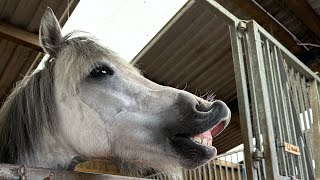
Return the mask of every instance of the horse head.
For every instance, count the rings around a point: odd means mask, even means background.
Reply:
[[[54,126],[42,126],[45,130],[41,131],[42,135],[36,138],[40,145],[37,160],[27,160],[37,166],[64,167],[70,162],[73,157],[78,156],[85,160],[94,159],[110,159],[122,167],[132,168],[134,166],[146,168],[150,167],[155,169],[168,170],[173,167],[180,166],[187,168],[195,168],[207,162],[216,156],[217,152],[216,148],[212,146],[212,139],[224,130],[230,120],[230,110],[223,101],[215,100],[210,102],[185,91],[157,84],[147,79],[133,66],[125,62],[109,49],[99,44],[94,38],[73,33],[63,36],[58,22],[51,9],[48,8],[43,17],[40,27],[40,43],[44,50],[50,57],[43,71],[49,68],[52,75],[52,100],[50,107],[54,109]],[[23,157],[32,157],[30,153]]]

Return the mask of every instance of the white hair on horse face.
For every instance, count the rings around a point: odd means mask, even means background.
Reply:
[[[67,169],[73,158],[78,157],[84,160],[96,159],[113,161],[121,170],[130,174],[151,168],[171,173],[173,177],[178,175],[176,169],[182,166],[186,168],[195,168],[207,162],[216,155],[216,149],[208,144],[202,144],[193,140],[194,137],[209,138],[218,134],[228,125],[230,118],[230,111],[222,101],[208,102],[185,91],[159,85],[144,78],[136,68],[120,59],[115,53],[101,45],[93,38],[89,36],[82,36],[75,32],[62,36],[60,26],[51,9],[48,9],[43,17],[40,28],[40,42],[43,48],[50,56],[49,61],[45,63],[44,69],[22,80],[7,99],[0,112],[0,162],[11,163],[24,163],[28,165],[54,168],[59,169]]]

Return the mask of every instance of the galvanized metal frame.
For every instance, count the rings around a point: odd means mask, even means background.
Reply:
[[[218,155],[216,159],[217,160],[212,160],[205,165],[196,169],[192,170],[182,169],[182,175],[183,179],[188,180],[186,179],[193,180],[208,180],[217,179],[224,180],[222,179],[229,180],[233,180],[237,179],[240,180],[245,179],[247,178],[245,169],[242,169],[243,165],[239,162],[239,156],[242,156],[244,152],[242,148],[238,150],[234,150],[234,151]],[[169,177],[164,174],[160,173],[146,177],[149,179],[156,179],[163,180],[170,179]],[[236,156],[236,162],[232,161],[232,156]],[[229,163],[231,166],[230,168],[228,165]],[[219,171],[216,170],[219,169]]]
[[[319,116],[319,93],[317,89],[319,85],[320,78],[307,67],[264,29],[254,21],[241,21],[213,0],[198,0],[198,2],[208,5],[215,14],[223,19],[229,24],[233,55],[234,68],[236,81],[238,102],[241,122],[241,129],[245,150],[246,170],[248,179],[256,179],[266,173],[268,179],[274,179],[287,178],[278,174],[291,174],[295,175],[297,170],[303,175],[302,178],[312,177],[314,172],[316,172],[316,178],[320,178],[320,155],[313,152],[319,152],[320,147]],[[301,149],[301,156],[297,157],[291,154],[285,153],[279,142],[285,141],[298,145]],[[301,134],[301,126],[299,123],[299,115],[295,106],[299,106],[300,112],[305,110],[307,114],[302,113],[304,124],[311,124],[311,115],[314,119],[313,128]],[[284,58],[286,60],[286,64],[296,72],[295,75],[290,71],[287,75],[285,64],[281,63]],[[281,136],[277,145],[274,135],[275,132]],[[312,81],[310,93],[310,97],[308,97],[309,90],[308,89],[307,81]],[[312,171],[312,157],[316,163],[316,171]],[[299,93],[290,95],[292,86]],[[263,151],[263,157],[257,157],[257,151]],[[291,80],[287,79],[290,73],[294,76],[299,75]],[[257,143],[256,147],[254,147],[252,140],[254,136]],[[260,34],[266,39],[262,45]],[[293,102],[292,96],[296,96],[296,102]],[[311,133],[313,137],[313,143],[310,143],[311,139]],[[273,117],[277,117],[278,121],[272,120]],[[272,53],[268,52],[270,48],[273,48]],[[273,58],[273,62],[265,61]],[[309,111],[310,107],[312,110],[312,116]],[[275,76],[271,72],[276,72]],[[289,82],[294,83],[290,86]],[[285,126],[290,125],[289,129]],[[259,138],[262,133],[262,139]]]

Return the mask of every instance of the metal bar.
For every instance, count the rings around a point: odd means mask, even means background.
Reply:
[[[254,164],[252,158],[253,148],[252,138],[253,140],[251,121],[251,117],[249,100],[246,77],[245,64],[243,57],[243,52],[241,40],[243,37],[243,33],[237,31],[237,24],[233,24],[235,25],[230,26],[230,33],[231,41],[233,56],[233,60],[234,68],[236,83],[237,91],[238,103],[240,118],[241,132],[243,140],[245,156],[246,165],[247,179],[258,179],[254,168]]]
[[[202,180],[202,176],[203,174],[201,170],[201,166],[200,168],[197,168],[196,171],[198,171],[198,176],[199,176],[198,180]]]
[[[219,168],[220,180],[223,180],[222,171],[223,173],[222,168],[222,167],[221,163],[222,165],[221,160],[219,157]]]
[[[234,180],[235,179],[234,172],[234,165],[232,155],[230,155],[230,160],[232,164],[231,169],[231,180]],[[237,155],[236,153],[235,155]]]
[[[262,56],[260,39],[260,35],[258,31],[258,27],[254,21],[250,21],[247,25],[248,27],[248,33],[251,52],[249,55],[249,63],[252,64],[255,76],[256,76],[256,85],[255,90],[257,93],[257,97],[259,102],[258,106],[261,128],[261,130],[263,133],[264,154],[266,162],[266,168],[268,176],[268,179],[277,179],[279,175],[278,164],[276,156],[277,156],[275,147],[273,127],[272,129],[273,125],[272,119],[271,110],[269,99],[268,87],[266,83],[265,66],[263,62]]]
[[[214,179],[218,179],[217,176],[217,171],[216,164],[216,160],[214,160]]]
[[[236,155],[236,159],[238,167],[238,171],[237,169],[238,173],[237,172],[238,176],[238,179],[241,180],[241,173],[240,175],[241,171],[241,165],[239,161],[239,157],[237,152]],[[242,153],[243,155],[245,154],[243,153]]]
[[[202,170],[203,180],[208,180],[207,169],[205,164],[203,167],[202,165]],[[210,163],[209,161],[208,165]]]
[[[228,169],[229,171],[228,165],[227,156],[225,156],[224,160],[225,158],[225,170],[226,180],[229,180]]]
[[[253,128],[253,136],[255,137],[256,143],[255,147],[259,150],[262,151],[262,141],[260,138],[261,131],[260,127],[260,123],[258,107],[257,96],[255,86],[256,88],[256,83],[255,76],[253,68],[254,68],[251,63],[247,63],[247,72],[248,76],[251,100],[252,112],[253,122],[252,120]],[[247,34],[246,35],[246,40],[244,44],[245,47],[244,47],[247,51],[247,53],[245,53],[246,59],[250,60],[250,55],[252,54],[252,50],[250,47],[249,38]]]
[[[224,22],[230,24],[230,25],[235,23],[237,24],[240,20],[226,9],[217,2],[214,0],[196,0],[196,2],[201,3],[210,10],[216,15],[224,20]]]
[[[293,68],[290,68],[289,71],[290,78],[292,90],[292,94],[291,103],[291,105],[292,103],[294,108],[291,110],[294,110],[292,114],[292,115],[294,126],[295,132],[296,130],[297,143],[300,148],[303,148],[304,145],[302,143],[300,139],[301,139],[303,135],[302,131],[302,127],[303,123],[300,119],[300,116],[299,116],[302,110],[300,108],[298,93],[297,87],[298,87],[295,75],[295,72]],[[301,179],[306,179],[304,178],[308,176],[307,164],[306,163],[305,154],[301,153],[301,156],[298,157],[299,162],[300,166]]]
[[[275,47],[275,51],[274,49],[277,71],[278,71],[279,85],[280,90],[279,92],[281,97],[279,99],[280,104],[281,102],[280,110],[282,113],[282,119],[281,119],[283,131],[285,139],[284,138],[285,142],[292,143],[292,132],[291,128],[286,128],[290,125],[289,121],[288,106],[287,102],[289,99],[287,91],[287,79],[284,66],[283,63],[283,58],[281,52],[278,47]],[[291,154],[286,153],[287,167],[288,172],[287,176],[293,176],[295,175],[295,171],[293,157]]]
[[[216,161],[214,160],[211,161],[207,164],[208,168],[208,176],[209,180],[212,180],[212,171],[211,167],[212,161]],[[215,172],[214,171],[214,173],[215,173]]]
[[[297,137],[296,128],[293,126],[295,125],[294,120],[295,120],[293,114],[294,110],[296,110],[294,105],[296,105],[289,100],[293,98],[293,90],[292,92],[293,86],[292,79],[290,74],[290,70],[285,60],[284,62],[284,66],[286,74],[287,82],[286,90],[287,92],[287,100],[288,108],[289,120],[288,118],[289,123],[289,127],[292,131],[292,138],[293,144],[297,145],[298,147],[298,141]],[[299,157],[295,156],[293,158],[296,166],[295,167],[294,171],[296,176],[301,179],[302,167],[301,160],[300,162]]]
[[[197,178],[197,174],[195,169],[192,170],[193,178],[196,180]]]
[[[314,154],[315,167],[314,171],[315,173],[315,177],[317,180],[320,179],[320,137],[320,133],[319,116],[320,118],[319,111],[320,110],[319,103],[319,89],[318,84],[316,80],[314,80],[310,82],[310,99],[312,112],[313,118],[313,123],[312,127],[313,131],[313,148],[315,153]]]
[[[275,136],[276,144],[277,147],[280,147],[284,140],[283,141],[283,136],[281,128],[280,116],[279,107],[278,101],[280,97],[277,96],[279,96],[277,83],[275,82],[278,82],[277,76],[274,75],[275,67],[276,69],[274,62],[273,64],[274,58],[274,52],[273,54],[274,48],[269,47],[271,46],[270,45],[269,40],[266,40],[266,45],[267,51],[266,55],[268,60],[266,62],[266,66],[270,68],[266,68],[267,76],[269,73],[269,78],[270,94],[271,94],[270,98],[273,105],[272,107],[271,105],[272,111],[274,114],[273,118],[274,124],[274,133],[278,136]],[[287,170],[285,162],[286,161],[285,157],[285,153],[283,148],[277,148],[277,153],[280,160],[278,161],[279,165],[279,173],[283,175],[287,174]]]
[[[296,57],[288,50],[278,41],[262,27],[255,22],[254,25],[255,23],[258,27],[260,32],[276,45],[276,46],[280,48],[283,53],[284,53],[283,56],[285,59],[288,59],[287,63],[292,67],[293,67],[298,71],[304,75],[306,77],[310,79],[314,79],[320,82],[320,78],[305,65]]]

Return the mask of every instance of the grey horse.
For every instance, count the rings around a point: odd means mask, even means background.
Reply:
[[[3,105],[0,112],[0,163],[24,164],[30,166],[67,170],[75,158],[83,160],[112,160],[120,169],[133,170],[151,168],[168,172],[178,167],[191,169],[202,165],[216,156],[217,152],[216,148],[212,146],[212,139],[224,130],[231,118],[230,110],[224,102],[216,100],[210,102],[185,91],[157,84],[143,77],[136,68],[120,59],[114,52],[103,46],[94,38],[84,33],[74,32],[62,37],[60,25],[49,7],[41,20],[39,37],[41,46],[50,57],[44,68],[23,79],[12,92]]]

